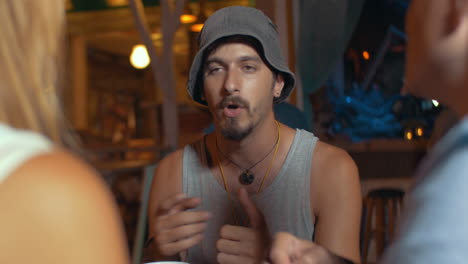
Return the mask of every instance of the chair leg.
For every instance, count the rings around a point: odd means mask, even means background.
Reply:
[[[395,218],[396,210],[395,205],[396,207],[396,201],[394,200],[388,200],[388,230],[387,228],[388,239],[386,244],[391,243],[393,240],[394,231],[395,227]]]
[[[372,233],[372,216],[374,208],[374,203],[373,199],[367,198],[364,201],[366,213],[365,218],[365,224],[364,239],[362,247],[362,256],[361,256],[363,264],[367,264],[367,260],[369,249]]]
[[[384,249],[385,239],[385,225],[384,218],[385,214],[384,209],[384,203],[383,199],[376,199],[376,203],[375,207],[376,211],[375,217],[376,215],[376,245],[377,259],[378,257],[379,259],[382,254]]]
[[[399,212],[399,214],[403,211],[404,203],[404,197],[400,197],[397,199],[399,207],[397,211]],[[398,216],[399,218],[399,215]]]

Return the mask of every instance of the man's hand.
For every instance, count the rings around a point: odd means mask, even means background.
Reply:
[[[350,262],[333,254],[324,248],[310,241],[300,239],[288,233],[279,232],[275,236],[270,254],[270,259],[273,264],[337,264],[341,263],[345,264]]]
[[[153,248],[154,248],[156,257],[160,260],[167,259],[174,259],[177,254],[192,247],[201,241],[203,237],[203,232],[206,227],[206,222],[211,216],[210,212],[202,211],[188,211],[186,210],[196,208],[200,203],[200,198],[186,198],[184,194],[178,194],[163,201],[159,207],[155,223],[153,227],[153,235],[155,239]]]
[[[243,263],[247,264],[252,263],[261,263],[266,259],[269,243],[270,242],[269,235],[263,215],[253,202],[249,198],[246,189],[241,188],[239,192],[239,200],[246,211],[250,222],[250,228],[228,225],[223,226],[220,232],[220,238],[217,242],[217,248],[219,252],[217,257],[217,261],[222,264],[233,263]]]

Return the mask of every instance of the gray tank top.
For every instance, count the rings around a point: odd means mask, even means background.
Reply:
[[[279,173],[270,185],[265,188],[261,193],[251,196],[251,198],[264,215],[269,230],[271,235],[283,230],[303,239],[312,240],[315,220],[310,209],[310,172],[312,155],[317,139],[312,133],[297,129],[294,139],[284,163]],[[225,190],[216,180],[209,169],[204,141],[202,140],[184,148],[183,161],[183,191],[190,197],[200,197],[203,204],[195,210],[204,210],[212,212],[213,216],[209,221],[202,242],[188,250],[186,261],[193,264],[204,263],[216,263],[216,257],[217,253],[216,242],[219,238],[219,229],[226,224],[235,224],[241,220],[246,224],[249,219],[235,197],[231,197],[231,202]]]

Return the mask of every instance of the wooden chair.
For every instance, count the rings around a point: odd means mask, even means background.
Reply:
[[[367,264],[368,262],[369,249],[371,240],[374,240],[377,260],[380,258],[387,244],[392,241],[396,225],[403,204],[404,190],[393,188],[380,188],[371,191],[364,197],[363,206],[364,211],[363,228],[364,232],[363,235],[362,252],[361,256],[363,264]]]

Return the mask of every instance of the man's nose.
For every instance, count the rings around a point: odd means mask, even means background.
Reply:
[[[229,69],[231,70],[228,70],[225,76],[224,87],[225,92],[228,94],[235,94],[239,92],[240,90],[240,77],[238,73],[233,69]]]

